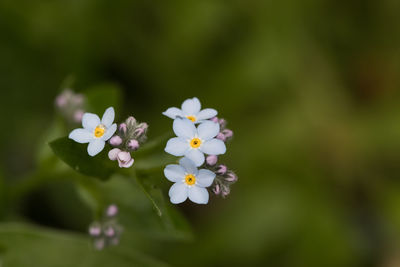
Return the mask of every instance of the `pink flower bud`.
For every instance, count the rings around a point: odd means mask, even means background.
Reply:
[[[106,215],[109,217],[113,217],[117,215],[118,213],[118,208],[117,206],[113,204],[113,205],[108,206],[106,211]]]
[[[135,129],[134,134],[137,136],[135,137],[140,137],[142,135],[146,132],[148,128],[148,124],[146,123],[141,123],[137,129]]]
[[[219,165],[218,168],[219,169],[215,172],[220,175],[224,175],[227,171],[227,167],[224,165]]]
[[[235,173],[231,172],[230,172],[226,175],[229,176],[224,179],[228,182],[236,182],[238,179],[237,175]]]
[[[120,136],[116,135],[114,136],[109,140],[111,141],[109,141],[112,146],[116,147],[122,144],[122,140]]]
[[[115,149],[110,150],[108,154],[109,159],[113,161],[114,161],[118,159],[118,155],[121,151],[121,150],[117,148],[113,148]]]
[[[115,246],[119,244],[119,238],[117,237],[113,237],[115,238],[112,238],[110,242],[111,244],[111,245]]]
[[[220,192],[220,187],[218,184],[214,186],[216,187],[213,188],[213,192],[217,195],[219,195],[221,191]]]
[[[62,108],[64,108],[67,104],[67,97],[63,94],[60,95],[56,97],[56,101],[55,102],[57,107],[61,109]]]
[[[139,147],[140,146],[138,141],[134,139],[133,139],[129,141],[127,145],[130,150],[134,151],[138,149]]]
[[[130,126],[134,125],[136,123],[136,119],[132,116],[130,116],[126,121],[126,123]]]
[[[100,226],[96,224],[97,225],[93,225],[89,227],[89,233],[92,237],[96,237],[100,235],[101,233],[101,228]]]
[[[222,186],[221,191],[222,196],[225,197],[229,195],[230,193],[230,188],[227,186]]]
[[[215,137],[218,139],[224,142],[226,141],[225,135],[224,134],[220,132],[221,133],[217,133],[219,134]]]
[[[119,126],[119,131],[124,134],[127,132],[127,125],[125,123],[121,123]]]
[[[212,121],[216,123],[219,123],[219,121],[218,117],[214,117],[210,119]]]
[[[77,124],[78,123],[82,122],[83,114],[84,116],[84,111],[82,110],[77,110],[74,114],[74,120]]]
[[[107,237],[111,237],[115,236],[115,231],[113,227],[110,226],[106,228],[104,232],[104,233]]]
[[[84,96],[81,94],[75,94],[75,95],[72,99],[73,104],[78,105],[82,105],[84,101]]]
[[[214,155],[209,155],[208,157],[207,155],[206,161],[208,165],[213,166],[217,163],[218,159],[218,156]]]
[[[123,168],[127,168],[131,167],[134,161],[134,160],[131,156],[129,152],[122,151],[118,153],[117,158],[117,159],[119,163],[119,167]]]
[[[229,129],[226,129],[222,131],[222,134],[224,134],[225,138],[228,139],[232,137],[233,137],[233,131]]]

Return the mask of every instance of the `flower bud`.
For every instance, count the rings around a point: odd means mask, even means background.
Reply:
[[[222,131],[222,133],[225,137],[227,139],[231,138],[232,136],[233,138],[233,131],[229,129],[226,129]]]
[[[124,134],[126,134],[127,130],[127,125],[125,123],[121,123],[119,126],[119,131]]]
[[[110,237],[116,236],[115,235],[116,233],[114,228],[110,226],[108,227],[104,230],[104,232],[105,236]]]
[[[212,121],[216,123],[219,123],[219,121],[218,117],[214,117],[210,119]]]
[[[229,195],[230,193],[230,188],[228,186],[224,186],[224,184],[221,188],[221,193],[223,197],[225,197]]]
[[[217,133],[219,134],[215,137],[218,139],[224,142],[226,141],[225,135],[224,134],[220,132],[221,133]]]
[[[219,169],[215,172],[220,175],[224,175],[227,171],[227,167],[224,165],[219,165],[218,168]]]
[[[117,148],[113,148],[115,149],[110,150],[108,154],[109,159],[113,161],[114,161],[118,159],[118,155],[121,151],[121,150]]]
[[[142,123],[137,127],[139,128],[135,129],[134,134],[136,137],[140,137],[142,135],[146,132],[148,128],[148,124],[146,123]]]
[[[56,97],[56,106],[61,109],[62,108],[64,108],[67,104],[67,97],[63,94],[62,94]]]
[[[94,242],[94,248],[97,250],[103,250],[105,246],[105,240],[102,238],[98,239],[95,239]]]
[[[227,177],[224,179],[228,182],[235,182],[239,179],[238,178],[236,174],[232,172],[228,172]]]
[[[84,101],[85,97],[81,94],[75,94],[73,98],[72,99],[72,103],[76,105],[82,105]]]
[[[101,228],[99,224],[97,223],[95,223],[89,227],[89,234],[93,237],[95,237],[100,236],[101,232]]]
[[[129,141],[127,145],[130,150],[134,151],[138,149],[139,147],[140,146],[138,141],[134,139],[133,139]]]
[[[132,116],[128,117],[128,119],[126,120],[126,124],[130,125],[128,126],[132,126],[136,123],[136,119]]]
[[[82,122],[83,114],[84,116],[84,111],[82,110],[77,110],[74,114],[74,118],[73,118],[76,123],[78,123]]]
[[[219,119],[218,122],[220,124],[220,128],[225,128],[227,124],[226,120],[224,119]]]
[[[120,136],[116,135],[112,137],[109,142],[110,142],[111,145],[115,147],[120,146],[122,144],[122,140]]]
[[[220,187],[217,183],[213,189],[212,189],[215,194],[215,195],[219,195],[221,191],[220,192]]]
[[[113,217],[117,215],[118,213],[118,208],[117,206],[113,204],[113,205],[108,206],[106,211],[106,215],[109,217]]]
[[[218,156],[214,155],[209,155],[208,157],[207,155],[206,161],[208,165],[213,166],[217,163],[218,159]]]
[[[122,151],[118,153],[117,158],[117,159],[119,163],[119,167],[123,168],[127,168],[131,167],[134,161],[134,160],[131,156],[129,152]]]

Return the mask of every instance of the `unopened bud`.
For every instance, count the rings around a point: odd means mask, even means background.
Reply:
[[[95,237],[100,236],[101,232],[101,228],[99,224],[96,223],[96,224],[91,225],[89,228],[89,234],[93,237]]]
[[[133,139],[129,141],[127,145],[130,150],[134,151],[138,149],[139,147],[140,146],[138,141],[134,139]]]
[[[118,155],[121,151],[121,150],[117,148],[113,148],[115,149],[110,150],[108,154],[109,159],[113,161],[117,160],[118,156]]]
[[[119,126],[119,131],[124,134],[126,134],[127,130],[127,125],[125,123],[121,123]]]
[[[122,151],[118,153],[117,158],[117,159],[119,163],[119,167],[124,168],[128,168],[132,166],[134,161],[134,160],[131,156],[129,152]]]
[[[219,119],[218,122],[219,123],[221,128],[225,128],[227,124],[226,120],[224,119]]]
[[[116,205],[112,204],[113,205],[108,206],[106,211],[106,215],[109,217],[113,217],[117,215],[118,213],[118,207]]]
[[[224,175],[227,171],[227,167],[224,165],[219,165],[218,168],[219,169],[215,172],[220,175]]]
[[[233,137],[233,131],[229,129],[226,129],[222,131],[222,134],[224,134],[225,138],[228,139]]]
[[[228,172],[227,177],[224,179],[228,182],[235,182],[239,179],[238,178],[236,174],[232,172]]]
[[[218,117],[214,117],[210,119],[212,121],[216,123],[219,123],[219,121]]]
[[[94,248],[97,250],[103,250],[105,246],[105,240],[102,238],[98,239],[95,239],[94,242]]]
[[[76,123],[78,123],[82,122],[83,114],[84,116],[84,111],[82,110],[77,110],[74,114],[74,118],[73,118]]]
[[[104,234],[108,237],[112,237],[115,236],[115,232],[116,233],[113,227],[110,226],[108,227],[104,230]]]
[[[206,161],[208,165],[213,166],[217,163],[218,159],[218,156],[214,155],[209,155],[208,157],[207,155]]]
[[[215,194],[218,195],[219,195],[221,191],[220,192],[220,187],[217,183],[213,189],[212,189]]]
[[[219,134],[215,137],[218,139],[224,142],[226,141],[226,138],[224,134],[220,132],[221,133],[217,133]]]
[[[109,142],[110,142],[111,145],[115,147],[120,146],[122,144],[122,140],[120,136],[116,135],[112,137]]]
[[[136,119],[132,116],[128,117],[128,119],[126,120],[126,124],[130,125],[128,126],[132,126],[136,123]]]

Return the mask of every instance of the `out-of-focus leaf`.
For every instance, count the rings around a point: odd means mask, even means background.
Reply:
[[[111,83],[105,83],[107,84],[102,84],[91,87],[84,92],[87,99],[88,108],[88,112],[95,113],[101,117],[106,109],[109,107],[114,107],[115,110],[118,111],[120,107],[122,101],[121,92],[120,88],[116,85]]]
[[[63,137],[56,140],[50,143],[50,146],[55,154],[67,164],[74,169],[82,174],[90,176],[99,178],[103,180],[107,179],[116,171],[116,167],[115,162],[110,161],[107,156],[105,152],[99,154],[94,157],[89,156],[87,152],[87,145],[77,143],[67,137]]]
[[[4,248],[2,258],[2,263],[6,266],[31,267],[31,266],[50,267],[67,267],[76,266],[89,267],[93,266],[98,267],[103,267],[116,266],[120,267],[129,266],[166,266],[164,264],[130,248],[125,247],[121,245],[116,247],[106,249],[103,251],[96,251],[91,248],[90,243],[90,239],[88,236],[75,234],[68,232],[58,231],[26,225],[18,224],[3,224],[0,228],[0,247]]]

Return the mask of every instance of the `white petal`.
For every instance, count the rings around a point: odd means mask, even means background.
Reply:
[[[178,117],[184,117],[182,110],[179,109],[175,107],[170,107],[172,108],[169,108],[164,112],[162,114],[172,119],[174,119]]]
[[[195,177],[198,173],[198,170],[194,162],[190,159],[186,157],[183,157],[179,162],[179,164],[183,167],[186,172],[186,173],[195,175]]]
[[[164,174],[167,179],[172,182],[176,182],[181,181],[185,178],[185,172],[184,168],[179,165],[175,164],[169,164],[171,165],[167,165],[164,170]]]
[[[175,133],[178,137],[182,137],[188,139],[192,139],[197,133],[196,127],[194,125],[190,120],[178,118],[174,120],[173,125],[173,129]]]
[[[209,170],[205,169],[201,169],[196,177],[196,182],[198,186],[203,187],[210,187],[213,182],[216,176],[217,175],[213,172]]]
[[[181,108],[184,114],[187,115],[197,115],[198,111],[199,112],[201,108],[200,100],[199,102],[198,98],[194,97],[195,98],[185,100],[183,103]]]
[[[207,109],[202,110],[198,113],[196,118],[197,118],[198,122],[200,120],[206,120],[210,119],[214,117],[219,113],[214,109],[207,108]]]
[[[183,183],[176,183],[172,185],[169,191],[170,201],[174,204],[178,204],[183,202],[187,199],[188,195],[188,187]]]
[[[91,132],[94,132],[95,128],[100,124],[100,119],[96,114],[90,113],[86,113],[83,115],[82,122],[83,128],[84,128]]]
[[[108,128],[105,133],[101,138],[102,140],[106,141],[112,137],[116,131],[117,129],[117,124],[113,123],[115,124],[110,125],[112,126]]]
[[[218,134],[220,130],[220,126],[219,124],[212,121],[204,121],[206,122],[202,122],[197,128],[199,137],[204,140],[209,140],[213,138]]]
[[[213,140],[205,141],[200,148],[201,151],[207,154],[212,155],[217,155],[224,154],[226,151],[226,147],[224,142],[218,139],[211,139]]]
[[[113,107],[109,107],[105,112],[102,118],[102,119],[101,123],[107,127],[108,129],[111,126],[114,121],[115,116],[115,112]]]
[[[185,153],[185,157],[189,158],[191,160],[195,163],[196,166],[200,166],[204,163],[205,159],[205,157],[203,153],[198,149],[191,149]]]
[[[87,149],[88,153],[90,156],[94,156],[101,152],[103,149],[105,145],[105,142],[103,140],[99,139],[94,139],[94,140],[90,142]]]
[[[79,143],[89,143],[93,138],[94,140],[94,134],[90,132],[85,129],[80,128],[74,130],[69,134],[69,138]]]
[[[193,186],[189,188],[188,193],[189,199],[193,202],[199,204],[207,204],[209,199],[209,195],[208,191],[204,188],[195,186]]]
[[[189,143],[185,140],[179,137],[177,137],[169,139],[165,148],[165,150],[166,152],[175,156],[183,156],[189,149]]]

